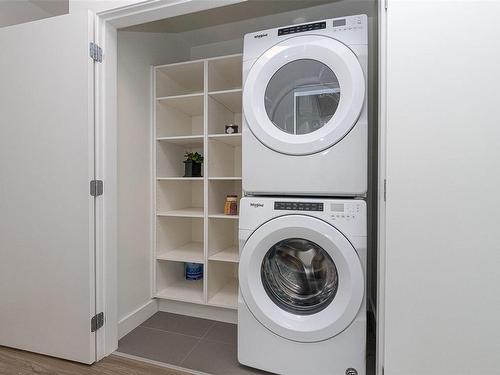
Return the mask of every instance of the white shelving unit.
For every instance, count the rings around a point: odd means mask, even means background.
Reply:
[[[241,177],[241,133],[225,134],[224,126],[231,123],[238,125],[241,132],[242,104],[242,55],[227,56],[154,67],[154,150],[156,170],[155,183],[155,286],[154,295],[158,298],[233,309],[237,308],[238,282],[238,215],[229,216],[223,213],[224,204],[227,194],[242,196]],[[203,177],[184,177],[184,152],[198,152],[204,155]],[[185,279],[184,262],[204,264],[204,280],[192,281]]]

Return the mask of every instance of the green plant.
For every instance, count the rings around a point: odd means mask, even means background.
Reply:
[[[200,154],[197,152],[186,152],[184,156],[186,158],[185,162],[191,161],[194,163],[203,163],[204,157]]]

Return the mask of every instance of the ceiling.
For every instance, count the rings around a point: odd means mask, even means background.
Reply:
[[[370,18],[376,15],[376,0],[250,0],[236,4],[170,18],[120,29],[120,31],[135,32],[163,33],[174,34],[191,47],[229,41],[234,41],[241,46],[243,37],[247,33],[283,26],[357,14],[365,14]]]
[[[307,0],[303,1],[295,0],[250,0],[244,2],[208,10],[206,11],[193,13],[129,27],[120,30],[126,31],[164,33],[180,33],[235,22],[266,16],[278,13],[286,12],[333,2],[333,0]]]

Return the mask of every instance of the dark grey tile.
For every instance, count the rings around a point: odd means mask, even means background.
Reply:
[[[139,326],[121,339],[119,341],[118,351],[124,353],[157,361],[175,365],[179,365],[188,354],[198,343],[199,339],[192,337],[175,333],[157,330]]]
[[[237,351],[236,346],[219,342],[205,340],[201,340],[188,356],[181,364],[182,367],[191,369],[216,375],[228,375],[251,374],[265,374],[267,373],[241,365],[237,362]]]
[[[176,333],[187,335],[200,338],[205,335],[214,322],[210,320],[163,312],[159,312],[141,324],[141,326]]]
[[[237,342],[237,325],[235,324],[220,322],[216,322],[209,330],[207,334],[202,338],[205,340],[221,342],[232,345],[236,348]]]

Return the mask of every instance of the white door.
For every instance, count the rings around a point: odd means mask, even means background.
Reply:
[[[91,333],[91,317],[95,314],[94,229],[94,200],[89,193],[89,182],[94,176],[93,62],[89,57],[89,42],[93,36],[93,16],[85,10],[71,14],[0,29],[0,124],[0,345],[17,348],[86,363],[95,362],[95,333]]]
[[[348,327],[355,318],[361,306],[364,294],[364,274],[358,254],[344,235],[332,226],[319,219],[303,215],[286,215],[271,220],[261,226],[249,237],[241,253],[239,268],[239,278],[241,294],[249,309],[259,322],[276,334],[288,339],[301,342],[314,342],[326,340],[338,334]]]
[[[327,36],[308,35],[289,38],[273,46],[258,58],[250,69],[244,85],[243,102],[245,117],[251,131],[264,145],[277,152],[290,155],[304,155],[317,153],[339,142],[354,126],[362,110],[365,94],[365,80],[361,66],[354,53],[344,44]]]

